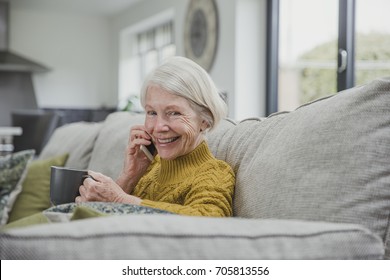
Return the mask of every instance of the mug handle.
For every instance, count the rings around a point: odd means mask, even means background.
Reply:
[[[85,179],[90,178],[95,181],[96,181],[92,176],[87,174],[88,175],[83,175],[82,178],[83,183]]]

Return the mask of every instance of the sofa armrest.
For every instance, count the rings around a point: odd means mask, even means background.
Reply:
[[[382,259],[384,255],[384,245],[380,238],[361,226],[357,225],[288,220],[266,220],[231,218],[207,218],[157,214],[155,215],[126,215],[94,218],[72,222],[43,225],[11,230],[0,234],[0,259],[7,259]]]

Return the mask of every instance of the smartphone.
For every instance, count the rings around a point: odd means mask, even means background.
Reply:
[[[147,146],[142,145],[141,144],[140,149],[143,151],[150,161],[153,161],[155,152],[156,152],[156,149],[153,143]]]

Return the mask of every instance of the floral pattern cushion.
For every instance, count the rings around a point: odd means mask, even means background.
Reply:
[[[10,155],[0,157],[0,225],[6,224],[8,220],[9,214],[16,199],[18,194],[22,191],[22,183],[27,172],[27,167],[28,163],[32,160],[35,153],[35,150],[26,150],[24,151],[17,152]]]
[[[104,214],[118,215],[131,214],[173,214],[173,213],[163,210],[153,208],[149,207],[129,204],[114,203],[106,202],[85,202],[81,203],[71,203],[54,206],[44,211],[44,213],[48,213],[52,212],[59,213],[73,213],[76,207],[81,206],[91,208],[95,210]]]

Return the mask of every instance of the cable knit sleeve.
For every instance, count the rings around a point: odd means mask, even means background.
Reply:
[[[221,217],[232,216],[233,212],[232,207],[232,201],[234,192],[235,178],[234,174],[230,166],[222,161],[216,160],[205,164],[196,172],[192,178],[188,178],[189,189],[183,194],[183,203],[179,204],[159,201],[154,201],[147,199],[142,200],[142,205],[161,209],[179,214],[198,216],[210,216]],[[182,190],[176,190],[179,192]]]

